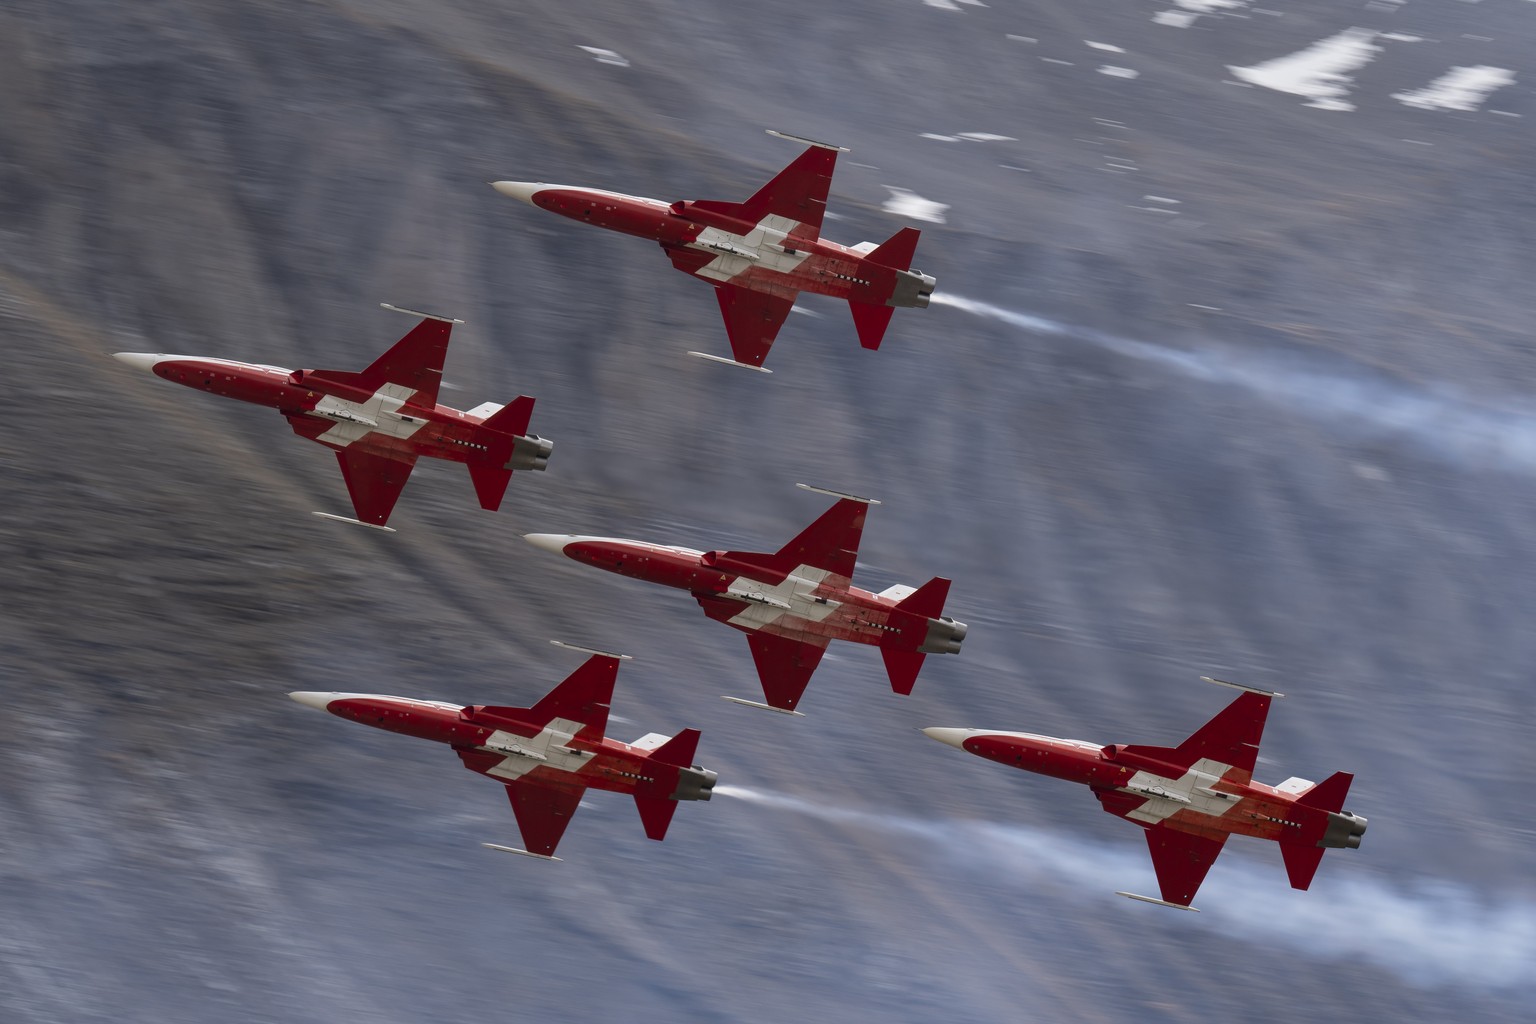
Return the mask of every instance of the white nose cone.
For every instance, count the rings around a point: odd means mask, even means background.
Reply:
[[[322,711],[328,710],[329,704],[337,700],[353,698],[366,698],[376,696],[371,694],[351,693],[328,691],[297,691],[287,694],[291,699],[297,702]]]
[[[977,730],[954,728],[930,727],[921,730],[926,736],[952,746],[963,749],[963,744],[966,739],[977,732]]]
[[[148,353],[120,352],[113,354],[115,358],[139,370],[151,371],[158,362],[165,360],[167,356],[162,353]]]
[[[576,535],[556,534],[531,534],[524,535],[524,539],[538,548],[557,554],[563,554],[566,547],[574,541],[585,539]]]
[[[537,182],[503,181],[491,182],[492,187],[502,194],[529,204],[533,204],[533,196],[538,192],[552,187],[546,183]]]

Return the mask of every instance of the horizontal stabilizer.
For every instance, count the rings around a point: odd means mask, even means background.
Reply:
[[[470,410],[466,410],[465,415],[472,418],[481,420],[489,418],[504,407],[504,403],[490,402],[488,401]]]
[[[893,692],[903,695],[908,695],[912,692],[926,656],[923,652],[881,647],[881,653]]]
[[[1286,842],[1279,843],[1291,887],[1300,890],[1308,890],[1326,850],[1320,846]]]
[[[898,603],[916,592],[918,588],[903,584],[896,584],[879,593],[877,596],[891,600]]]
[[[942,577],[935,577],[918,589],[899,601],[897,607],[900,611],[929,618],[937,618],[942,615],[951,584],[949,579]]]
[[[870,262],[895,270],[909,270],[913,261],[920,233],[917,229],[908,227],[902,229],[885,242],[870,252],[865,258]]]
[[[657,762],[678,767],[691,767],[701,734],[697,729],[684,729],[654,751],[651,756]]]
[[[878,350],[894,313],[894,307],[886,305],[877,305],[851,300],[849,304],[861,346],[868,350]]]
[[[659,841],[663,840],[678,805],[674,800],[636,795],[635,802],[648,838]]]
[[[1299,804],[1329,812],[1338,812],[1342,809],[1352,783],[1353,777],[1352,773],[1338,772],[1305,792],[1298,795],[1297,800]]]

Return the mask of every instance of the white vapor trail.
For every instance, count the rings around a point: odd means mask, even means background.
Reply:
[[[1277,855],[1273,877],[1261,877],[1239,861],[1221,864],[1202,888],[1198,923],[1244,940],[1278,943],[1314,957],[1354,957],[1379,965],[1415,986],[1462,985],[1495,988],[1533,986],[1530,965],[1536,962],[1536,904],[1520,899],[1487,900],[1465,887],[1436,881],[1400,888],[1375,879],[1330,879],[1328,899],[1297,899],[1291,896]],[[1152,868],[1142,843],[1109,844],[1023,826],[959,820],[932,820],[815,804],[785,795],[732,786],[716,786],[715,794],[829,822],[928,841],[963,869],[1003,876],[1019,885],[1066,882],[1075,890],[1098,896],[1151,879]]]
[[[1420,389],[1361,371],[1332,373],[1301,369],[1281,359],[1259,353],[1205,349],[1183,349],[1124,337],[940,292],[931,301],[1041,335],[1068,337],[1137,361],[1159,365],[1190,379],[1236,388],[1279,406],[1296,409],[1316,419],[1350,423],[1375,435],[1402,438],[1455,465],[1473,463],[1516,472],[1536,472],[1536,410],[1498,409],[1476,404],[1443,389]]]

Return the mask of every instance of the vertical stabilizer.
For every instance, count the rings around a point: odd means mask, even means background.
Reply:
[[[924,653],[916,651],[882,647],[880,650],[893,692],[903,695],[910,695],[926,657]]]
[[[910,269],[915,256],[915,250],[921,233],[915,228],[907,227],[900,230],[888,240],[864,256],[867,261],[889,269],[905,271]]]
[[[894,307],[886,305],[876,305],[849,299],[849,305],[861,346],[868,350],[878,350],[894,314]]]
[[[1337,772],[1324,781],[1297,795],[1297,802],[1306,806],[1329,812],[1341,812],[1353,780],[1353,773]]]
[[[697,729],[684,729],[652,752],[652,759],[660,763],[678,767],[687,767],[692,766],[701,734]]]
[[[1325,852],[1325,848],[1313,845],[1281,841],[1280,846],[1290,885],[1293,889],[1304,890],[1309,888]]]
[[[648,838],[659,841],[664,839],[678,804],[674,800],[637,795],[634,799]]]

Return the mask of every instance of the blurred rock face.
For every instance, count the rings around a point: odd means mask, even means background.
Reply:
[[[1300,2],[1281,11],[898,4],[702,8],[582,2],[531,16],[496,4],[342,3],[316,4],[20,4],[0,15],[0,342],[6,355],[0,723],[0,1019],[39,1022],[134,1018],[316,1021],[628,1011],[707,1021],[834,1013],[911,1021],[988,1015],[1309,1018],[1334,1010],[1343,990],[1386,1019],[1522,1020],[1529,1003],[1531,841],[1518,810],[1531,759],[1532,453],[1531,293],[1529,11],[1406,4],[1391,14]],[[987,769],[919,736],[920,725],[1020,728],[1111,742],[1175,743],[1222,705],[1202,672],[1278,688],[1258,778],[1357,773],[1350,807],[1372,818],[1370,842],[1327,859],[1310,894],[1290,892],[1273,851],[1233,843],[1205,886],[1194,923],[1113,900],[1111,890],[1152,884],[1141,841],[1067,787]],[[829,237],[880,240],[924,210],[917,265],[940,280],[933,308],[899,315],[880,353],[860,352],[846,310],[811,297],[783,329],[768,380],[685,358],[685,350],[726,351],[714,299],[648,245],[548,218],[485,187],[494,178],[566,181],[661,197],[742,199],[796,154],[764,126],[851,146],[834,182]],[[756,688],[746,646],[679,597],[564,565],[516,540],[525,531],[619,534],[708,548],[774,549],[824,508],[790,486],[800,480],[875,497],[856,583],[869,587],[953,576],[952,613],[972,625],[964,656],[931,662],[911,698],[890,695],[871,651],[833,650],[792,723],[717,701]],[[201,353],[295,366],[359,369],[404,331],[377,301],[460,316],[447,373],[452,405],[537,395],[534,429],[561,443],[549,473],[519,477],[501,514],[480,513],[462,470],[423,465],[383,539],[307,516],[346,507],[333,459],[293,438],[279,417],[171,388],[110,360],[115,350]],[[573,668],[549,637],[634,653],[616,695],[614,735],[699,726],[721,799],[683,809],[665,844],[648,843],[621,801],[587,801],[553,865],[504,863],[474,844],[516,835],[503,797],[438,749],[311,716],[282,698],[289,689],[356,689],[469,702],[524,703]]]

